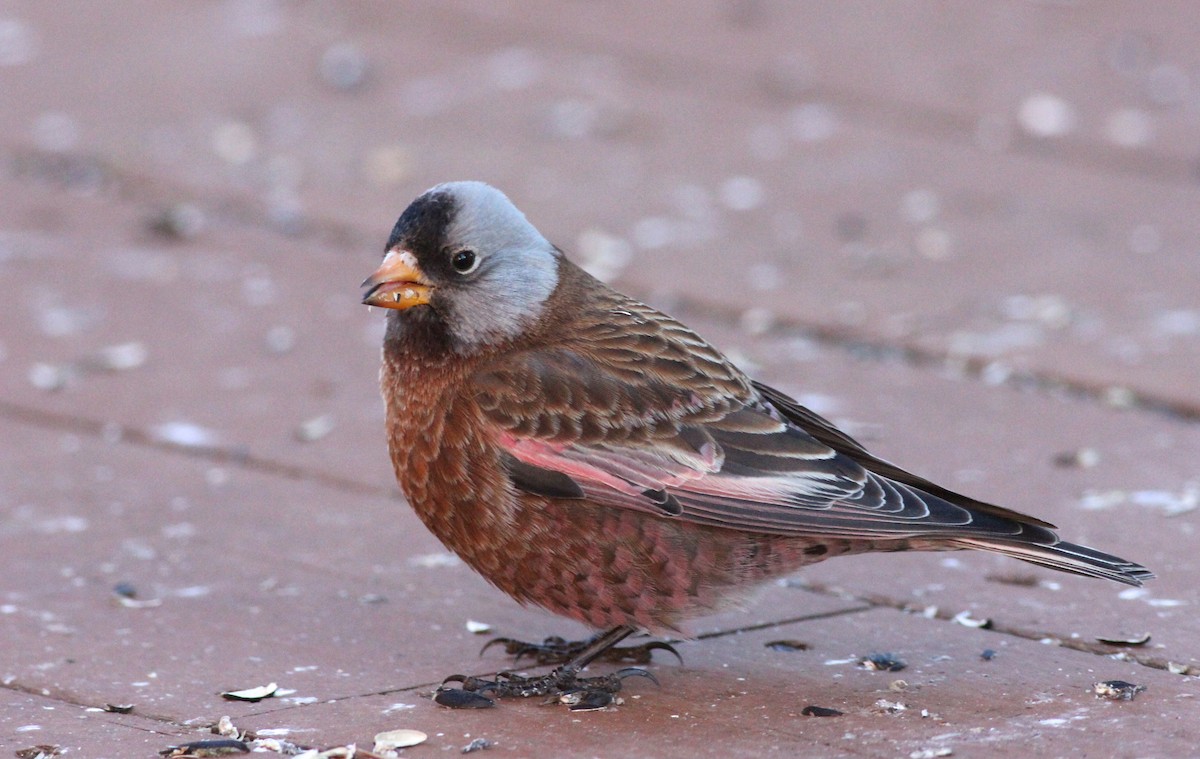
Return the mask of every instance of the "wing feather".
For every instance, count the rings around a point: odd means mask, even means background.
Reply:
[[[915,547],[974,547],[997,551],[1054,568],[1137,584],[1151,576],[1142,566],[1060,540],[1047,522],[958,494],[870,454],[861,444],[782,392],[748,378],[694,332],[669,317],[593,282],[570,332],[542,339],[538,348],[512,351],[477,373],[472,384],[483,421],[502,450],[515,486],[545,496],[575,498],[715,527],[783,535],[805,535],[905,542]]]

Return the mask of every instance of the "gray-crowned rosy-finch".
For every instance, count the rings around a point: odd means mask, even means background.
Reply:
[[[683,620],[713,610],[738,590],[830,557],[876,551],[978,549],[997,552],[1050,568],[1137,585],[1153,575],[1138,564],[1060,539],[1044,521],[950,491],[874,456],[827,421],[773,388],[750,379],[690,328],[587,275],[541,235],[500,191],[480,182],[452,182],[429,189],[403,212],[388,239],[382,265],[366,281],[364,303],[390,309],[383,349],[382,385],[389,449],[399,484],[419,517],[442,542],[497,587],[516,599],[605,630],[550,675],[541,678],[499,677],[496,682],[456,676],[466,689],[441,693],[438,701],[454,705],[486,705],[478,691],[502,695],[581,693],[585,704],[603,703],[629,669],[605,678],[577,678],[581,669],[635,630],[676,631]]]

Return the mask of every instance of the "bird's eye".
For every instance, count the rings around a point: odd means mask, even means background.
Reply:
[[[473,250],[467,249],[461,249],[454,254],[451,261],[452,265],[457,272],[461,274],[467,274],[475,270],[479,261],[477,254]]]

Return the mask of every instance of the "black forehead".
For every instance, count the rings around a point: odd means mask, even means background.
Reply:
[[[457,205],[454,196],[447,192],[434,192],[424,194],[412,202],[401,215],[396,223],[386,244],[385,251],[390,250],[399,243],[416,254],[440,250],[444,245],[447,232],[455,213]]]

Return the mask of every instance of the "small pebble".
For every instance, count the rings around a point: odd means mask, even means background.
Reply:
[[[305,421],[299,425],[295,432],[296,439],[302,442],[313,442],[325,437],[332,432],[335,427],[334,417],[330,414],[324,414]]]
[[[610,282],[619,277],[633,260],[633,249],[629,242],[622,238],[597,229],[587,229],[579,235],[575,248],[579,256],[581,267],[590,274],[603,281]]]
[[[199,235],[206,223],[206,217],[204,211],[197,204],[181,202],[166,207],[160,210],[149,219],[148,226],[151,231],[165,238],[173,240],[187,240],[192,239]]]
[[[1029,95],[1022,103],[1019,110],[1018,119],[1023,129],[1032,136],[1044,138],[1061,137],[1073,131],[1076,124],[1075,108],[1063,98],[1048,93],[1040,92]]]
[[[808,103],[795,108],[789,116],[791,136],[798,141],[808,143],[820,142],[831,138],[839,129],[839,119],[834,109],[829,105],[822,103]]]
[[[498,52],[487,61],[486,69],[491,82],[501,90],[514,91],[525,89],[538,82],[542,74],[542,66],[535,54],[527,48],[513,47]]]
[[[278,325],[269,329],[266,335],[265,340],[267,347],[272,353],[281,354],[289,352],[296,345],[296,335],[294,330],[288,326]]]
[[[59,390],[66,387],[74,373],[68,367],[39,362],[31,366],[27,376],[31,385],[40,390],[51,391]]]
[[[755,209],[763,203],[765,193],[761,182],[753,177],[743,176],[738,176],[729,179],[720,187],[720,197],[723,204],[726,208],[736,211],[747,211]]]
[[[1059,453],[1054,456],[1053,461],[1056,466],[1067,468],[1075,468],[1088,469],[1096,467],[1100,462],[1100,455],[1094,448],[1082,448],[1074,451],[1068,451]]]
[[[1130,148],[1141,147],[1152,140],[1154,127],[1150,115],[1141,109],[1127,108],[1118,110],[1110,114],[1106,123],[1106,135],[1111,142],[1121,147]]]
[[[1174,63],[1162,63],[1152,68],[1146,78],[1147,95],[1155,104],[1163,106],[1173,106],[1178,105],[1184,101],[1191,86],[1190,77],[1184,69]]]
[[[931,189],[916,189],[908,192],[903,196],[901,206],[902,214],[906,221],[915,224],[926,224],[932,222],[940,212],[940,201],[938,195]]]
[[[93,362],[97,368],[112,372],[126,371],[142,366],[147,361],[148,351],[144,343],[136,341],[106,346],[98,351]]]
[[[362,50],[352,43],[341,43],[328,47],[322,56],[319,66],[319,72],[322,80],[335,89],[345,91],[356,89],[363,84],[369,71],[369,62]]]
[[[80,128],[78,122],[68,114],[52,111],[39,114],[36,118],[32,128],[32,138],[35,145],[41,150],[51,153],[65,153],[77,149],[80,139]]]
[[[13,18],[0,19],[0,66],[15,66],[27,64],[37,56],[39,45],[37,35],[30,25],[21,20]]]
[[[214,153],[222,160],[231,165],[238,166],[248,164],[257,156],[258,148],[258,139],[253,129],[247,124],[236,121],[227,121],[217,126],[211,136],[211,146]]]

